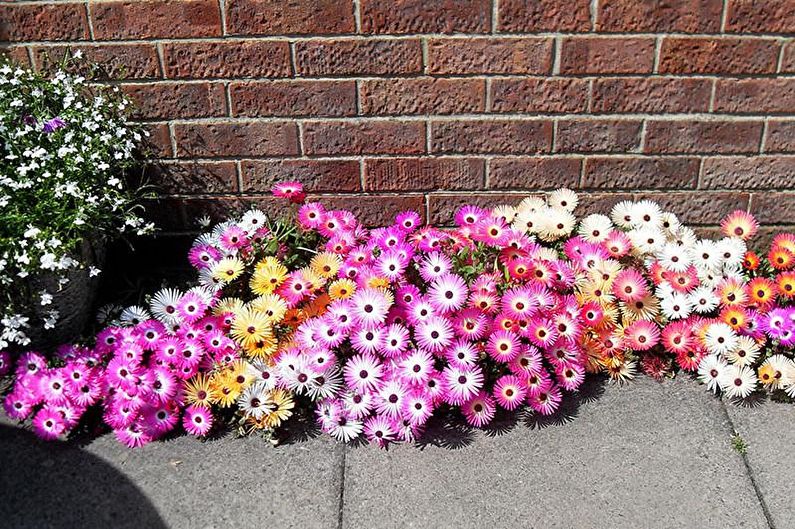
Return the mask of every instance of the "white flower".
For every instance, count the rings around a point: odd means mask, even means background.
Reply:
[[[736,269],[741,267],[747,250],[747,246],[743,240],[739,238],[722,238],[716,245],[718,253],[722,260],[723,268]]]
[[[40,296],[40,302],[41,306],[46,306],[51,304],[53,299],[53,296],[46,291],[41,291]]]
[[[41,233],[41,230],[31,225],[29,225],[27,229],[24,233],[23,236],[26,238],[33,238],[37,236]]]
[[[578,204],[578,198],[575,192],[566,188],[561,188],[550,193],[547,201],[550,207],[564,210],[571,213],[575,210]]]
[[[688,294],[688,298],[694,311],[700,314],[707,314],[713,311],[719,304],[719,297],[713,292],[712,288],[702,286],[698,287]]]
[[[136,325],[141,322],[152,318],[147,311],[142,307],[133,305],[128,307],[123,310],[120,316],[121,322],[130,325]]]
[[[645,227],[657,230],[661,229],[662,225],[662,211],[658,204],[649,200],[643,200],[634,204],[631,209],[631,215],[633,227]]]
[[[694,264],[700,269],[710,271],[715,270],[720,267],[722,260],[716,243],[707,239],[696,242],[689,250],[690,255]]]
[[[760,346],[754,339],[748,336],[739,336],[736,344],[733,350],[729,351],[725,356],[731,364],[742,366],[750,366],[754,364],[760,353]]]
[[[711,353],[724,355],[735,348],[738,342],[738,337],[734,330],[726,323],[719,322],[708,325],[705,335],[705,345]]]
[[[613,229],[613,225],[609,217],[599,214],[593,214],[584,218],[581,223],[578,231],[579,235],[589,242],[594,243],[598,243],[605,240]]]
[[[98,268],[90,265],[89,270],[89,277],[94,277],[98,276],[101,272],[102,271]]]
[[[669,242],[664,244],[657,254],[657,258],[662,266],[666,269],[675,272],[686,272],[692,261],[690,256],[685,248],[675,243]]]
[[[742,367],[734,365],[728,367],[719,381],[721,388],[729,398],[746,398],[756,389],[758,380],[753,370],[747,367]]]
[[[689,298],[684,294],[671,290],[671,292],[664,296],[660,296],[660,305],[662,313],[667,319],[671,320],[687,318],[691,312],[691,304]]]
[[[700,382],[706,385],[709,391],[717,392],[720,388],[720,383],[724,378],[729,367],[725,360],[714,354],[711,354],[704,357],[700,362],[698,366],[698,378]]]

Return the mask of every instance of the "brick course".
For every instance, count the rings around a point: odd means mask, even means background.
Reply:
[[[662,201],[686,220],[709,229],[731,208],[751,208],[764,224],[795,225],[795,11],[790,2],[747,0],[404,0],[46,0],[0,4],[1,52],[42,70],[68,50],[78,50],[121,80],[120,87],[138,103],[137,115],[150,131],[151,155],[163,162],[149,174],[166,196],[160,200],[175,214],[159,216],[168,230],[194,229],[193,216],[241,210],[253,204],[272,209],[282,207],[267,196],[275,181],[296,178],[327,205],[358,208],[369,222],[379,222],[403,208],[415,208],[432,222],[448,225],[457,206],[469,200],[483,205],[518,202],[524,191],[570,187],[583,191],[583,211],[603,211],[618,200],[644,197]]]

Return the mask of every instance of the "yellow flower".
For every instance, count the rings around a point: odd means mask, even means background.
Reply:
[[[230,385],[238,390],[238,392],[242,392],[246,388],[253,383],[256,377],[250,365],[244,360],[235,360],[229,368]]]
[[[266,403],[266,407],[269,411],[265,416],[267,426],[271,428],[276,428],[284,421],[288,419],[292,414],[291,410],[294,408],[295,404],[290,393],[282,389],[274,389],[269,394]]]
[[[378,288],[385,289],[389,288],[390,284],[389,280],[386,278],[376,276],[370,277],[367,282],[367,286],[371,288]]]
[[[267,265],[262,265],[263,261],[255,267],[255,271],[251,278],[249,286],[254,293],[260,295],[271,294],[276,288],[283,283],[286,278],[289,270],[283,265],[274,259],[273,262],[269,261]]]
[[[269,322],[274,325],[280,322],[284,317],[288,309],[286,301],[280,296],[276,294],[266,294],[258,297],[250,302],[250,308],[265,314]]]
[[[308,287],[311,292],[318,294],[321,288],[325,285],[326,279],[309,268],[302,268],[300,271],[302,276],[304,280],[308,282]]]
[[[268,316],[262,312],[248,308],[244,308],[236,313],[234,321],[231,328],[231,335],[238,343],[244,346],[273,339],[273,330]]]
[[[232,377],[231,371],[227,370],[217,374],[213,378],[215,401],[220,407],[228,407],[235,404],[240,395],[241,390]]]
[[[311,270],[323,278],[329,279],[336,276],[341,266],[341,260],[339,256],[328,252],[324,252],[316,255],[311,259],[310,266]]]
[[[244,308],[244,302],[238,298],[222,298],[216,305],[213,309],[213,314],[218,315],[230,313],[236,313]]]
[[[217,398],[217,396],[210,377],[200,373],[195,376],[185,383],[185,398],[187,403],[202,406],[209,407],[213,401]]]
[[[335,281],[329,285],[328,292],[330,298],[334,300],[341,299],[346,299],[352,296],[356,290],[356,286],[355,281],[345,278]]]
[[[238,278],[244,272],[244,266],[243,262],[236,258],[225,258],[216,264],[213,270],[213,277],[219,281],[228,283]]]

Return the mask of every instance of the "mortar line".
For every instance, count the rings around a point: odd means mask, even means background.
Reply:
[[[552,132],[551,149],[551,153],[553,154],[557,153],[557,149],[558,127],[558,123],[559,123],[558,119],[554,119],[552,125]]]
[[[661,53],[662,43],[662,38],[663,37],[659,36],[655,38],[655,44],[653,60],[653,65],[652,74],[659,74],[659,66]]]
[[[779,74],[782,72],[783,64],[783,60],[787,46],[787,40],[782,40],[777,60],[776,73]]]
[[[725,34],[726,28],[727,19],[728,11],[728,0],[723,0],[722,7],[720,32]]]
[[[491,78],[487,77],[485,81],[485,112],[489,114],[492,110],[493,103],[492,99],[492,82]]]
[[[33,69],[37,69],[36,64],[36,60],[35,62],[33,51],[31,46],[25,46],[25,50],[30,64]]]
[[[225,82],[224,87],[226,99],[227,109],[227,115],[230,117],[234,117],[232,108],[231,87],[231,82]]]
[[[421,45],[421,49],[423,70],[423,74],[427,76],[429,68],[429,63],[428,56],[429,58],[428,43],[428,39],[423,37],[420,41]]]
[[[767,142],[768,134],[768,130],[769,118],[765,117],[763,121],[763,125],[762,132],[760,140],[759,154],[765,154],[765,146]]]
[[[716,95],[717,80],[714,79],[712,82],[710,97],[710,99],[708,109],[709,113],[713,113],[714,111],[714,107]]]
[[[90,0],[86,0],[85,5],[86,16],[90,39],[91,41],[95,41],[95,35],[94,31],[92,18],[91,13],[91,5]]]
[[[591,0],[589,8],[590,8],[591,27],[591,31],[596,31],[596,27],[598,20],[597,21],[598,15],[598,10],[599,4],[598,0]]]
[[[360,0],[353,0],[353,10],[354,20],[355,26],[354,26],[356,33],[362,33],[361,22],[361,15]]]
[[[776,529],[772,516],[766,502],[755,478],[754,473],[746,454],[744,453],[740,453],[747,475],[750,481],[761,507],[768,526],[771,529]],[[721,399],[720,402],[725,418],[730,426],[732,435],[740,435],[730,415],[723,399]]]
[[[645,149],[646,140],[647,132],[647,126],[648,120],[644,119],[641,124],[640,138],[639,143],[638,150],[638,154],[643,154]]]
[[[498,22],[499,4],[499,0],[493,0],[492,4],[491,23],[491,33],[496,35],[497,31]]]
[[[237,193],[241,195],[244,191],[242,175],[242,164],[240,160],[235,161],[236,173],[236,177],[238,189]]]
[[[166,77],[166,70],[164,56],[163,44],[159,41],[155,46],[156,53],[158,62],[158,67],[160,71],[160,75],[164,80]]]
[[[345,480],[346,457],[347,453],[347,446],[345,443],[341,443],[341,455],[339,467],[339,479],[338,508],[337,529],[342,529],[344,522],[344,502]]]
[[[553,54],[552,75],[557,77],[560,73],[560,69],[562,50],[562,37],[556,37],[552,40],[553,50]]]

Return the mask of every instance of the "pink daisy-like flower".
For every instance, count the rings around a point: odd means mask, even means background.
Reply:
[[[384,335],[380,351],[383,356],[387,358],[399,358],[407,349],[410,337],[409,332],[403,325],[395,323],[388,326]]]
[[[473,238],[493,247],[499,247],[503,245],[506,240],[510,235],[510,229],[503,219],[499,219],[489,216],[480,220],[476,226],[473,234]]]
[[[520,352],[521,348],[521,343],[518,337],[513,333],[501,330],[494,333],[490,336],[486,346],[486,351],[490,357],[499,362],[509,362],[516,358]]]
[[[40,380],[40,391],[45,401],[50,404],[56,405],[65,403],[68,399],[66,394],[67,382],[67,378],[61,369],[51,369],[44,372]]]
[[[289,182],[285,182],[277,183],[272,189],[273,196],[280,198],[286,198],[292,203],[299,204],[303,203],[306,197],[302,183],[295,181],[291,181]]]
[[[15,389],[4,398],[3,404],[4,409],[9,418],[20,421],[25,419],[33,412],[33,403],[25,396],[23,391],[18,391]]]
[[[143,413],[144,421],[145,426],[153,438],[159,437],[165,433],[171,431],[179,421],[179,416],[171,408],[173,407],[166,405],[148,407]]]
[[[396,439],[396,433],[392,423],[388,418],[378,415],[369,418],[365,421],[364,430],[365,435],[369,441],[383,448],[390,442]]]
[[[565,390],[572,391],[578,389],[585,379],[585,369],[578,364],[573,363],[566,365],[562,365],[557,368],[555,373],[558,382]]]
[[[215,263],[221,260],[223,256],[222,252],[213,246],[206,244],[201,244],[194,246],[189,250],[188,257],[189,261],[194,268],[198,270],[209,268]]]
[[[354,311],[354,304],[348,300],[337,300],[330,304],[325,317],[332,321],[339,332],[347,335],[347,332],[355,326]]]
[[[444,400],[450,404],[455,405],[459,405],[475,396],[482,387],[484,378],[481,369],[477,366],[473,366],[465,369],[449,366],[443,370],[442,374],[444,387]]]
[[[33,419],[32,424],[34,433],[39,437],[46,440],[52,440],[57,438],[66,431],[66,425],[63,418],[60,413],[51,407],[45,406],[37,412]]]
[[[437,404],[443,400],[445,390],[442,375],[440,372],[434,370],[428,378],[425,384],[424,393],[427,397],[431,399],[434,404]]]
[[[418,385],[423,386],[433,370],[434,359],[429,353],[420,349],[413,352],[404,358],[400,364],[400,374],[402,379],[412,385]]]
[[[356,352],[363,353],[374,354],[383,348],[383,341],[386,328],[378,326],[360,328],[351,335],[351,344]]]
[[[633,268],[629,268],[620,271],[617,275],[612,287],[613,294],[619,299],[628,303],[633,303],[642,299],[648,295],[648,286],[642,274]]]
[[[453,338],[453,333],[452,326],[447,318],[432,316],[426,320],[419,323],[415,329],[415,339],[420,347],[434,353],[439,353],[449,346]]]
[[[537,372],[530,372],[527,376],[525,383],[527,390],[528,397],[534,396],[550,387],[553,383],[546,371],[542,369]]]
[[[410,421],[413,425],[418,426],[423,425],[429,419],[433,412],[433,404],[431,399],[422,391],[416,390],[411,392],[404,398],[403,403],[402,416]]]
[[[509,367],[514,374],[519,375],[526,375],[530,373],[537,373],[542,367],[542,355],[536,347],[529,345],[525,345],[513,361],[510,362]]]
[[[360,393],[362,392],[349,391],[342,396],[342,401],[345,413],[352,418],[359,420],[370,415],[375,405],[373,394],[368,392]]]
[[[16,364],[15,374],[18,377],[34,375],[43,370],[46,369],[47,365],[46,359],[40,354],[35,352],[27,352],[20,356]],[[114,333],[113,340],[115,344],[116,338]]]
[[[528,394],[528,403],[533,410],[543,415],[552,415],[558,408],[562,399],[560,388],[553,384],[534,392]]]
[[[608,237],[601,243],[613,259],[618,259],[628,254],[632,246],[631,240],[629,238],[624,232],[618,230],[614,230],[609,233]]]
[[[70,401],[74,402],[78,406],[86,408],[96,403],[102,394],[100,382],[98,380],[88,379],[78,384],[74,384],[70,383],[67,387],[67,395]]]
[[[369,288],[357,290],[351,299],[353,306],[353,315],[355,320],[362,325],[379,325],[385,322],[386,316],[391,304],[389,300],[381,290]]]
[[[298,215],[298,221],[300,226],[304,229],[315,229],[322,223],[323,217],[325,214],[325,208],[319,203],[312,202],[305,204],[299,208]]]
[[[553,323],[548,319],[540,317],[535,317],[530,320],[524,336],[530,340],[535,345],[542,348],[550,347],[557,339],[557,332]]]
[[[158,402],[163,403],[167,402],[174,398],[179,388],[176,378],[169,369],[162,367],[158,367],[151,370],[153,380],[151,384],[151,392]]]
[[[628,346],[632,349],[638,351],[643,351],[648,350],[655,346],[660,340],[660,332],[658,326],[653,322],[645,320],[638,320],[624,329],[624,336],[627,341]]]
[[[411,232],[415,230],[421,223],[421,218],[419,214],[413,211],[406,211],[397,215],[395,221],[395,225],[399,226],[403,230],[407,232]]]
[[[370,391],[376,391],[380,385],[383,374],[383,366],[373,355],[365,354],[359,354],[350,358],[343,369],[344,378],[347,386],[357,392],[362,393]]]
[[[182,422],[184,429],[190,434],[199,437],[207,435],[213,426],[214,419],[211,411],[207,408],[201,406],[189,405],[185,410]]]
[[[425,256],[421,263],[419,271],[422,278],[427,282],[431,282],[450,272],[452,268],[452,262],[449,257],[439,252],[431,252]]]
[[[464,369],[475,364],[479,356],[477,348],[471,343],[464,339],[457,339],[450,347],[445,350],[445,356],[450,364],[453,366]]]
[[[186,292],[180,299],[177,305],[177,311],[180,317],[184,322],[192,323],[203,317],[207,307],[207,302],[202,296],[194,292]]]
[[[493,389],[493,394],[498,404],[506,410],[513,410],[524,403],[527,393],[527,388],[520,378],[514,375],[505,375],[497,380]]]
[[[406,316],[409,323],[416,325],[427,320],[437,314],[433,306],[423,295],[414,301],[411,305],[406,308]]]
[[[467,205],[460,208],[455,215],[454,219],[456,224],[461,227],[467,226],[472,228],[488,215],[486,211],[476,206],[471,205]]]
[[[436,309],[443,313],[447,313],[452,312],[462,307],[467,299],[468,293],[466,284],[460,276],[448,273],[437,277],[431,285],[428,294],[429,300]]]
[[[399,416],[403,405],[403,401],[407,392],[407,388],[397,380],[389,380],[382,385],[378,392],[376,411],[388,418],[394,419]]]
[[[241,249],[248,243],[245,230],[239,226],[234,224],[226,227],[220,235],[219,240],[222,248],[228,251],[235,251]]]
[[[482,427],[490,423],[494,416],[496,411],[496,407],[494,399],[487,392],[480,391],[472,398],[462,404],[461,409],[464,416],[469,424],[476,427]]]
[[[117,439],[123,444],[130,448],[134,448],[142,446],[150,442],[152,439],[150,435],[146,430],[142,422],[136,421],[125,428],[115,430],[114,432]]]
[[[533,316],[538,307],[536,300],[531,297],[528,289],[521,287],[508,289],[503,295],[501,302],[501,306],[511,317],[516,319],[521,318],[528,318]]]
[[[469,340],[478,340],[484,337],[488,331],[488,328],[491,322],[488,316],[477,309],[473,308],[466,308],[456,313],[453,319],[453,328],[456,335]]]

